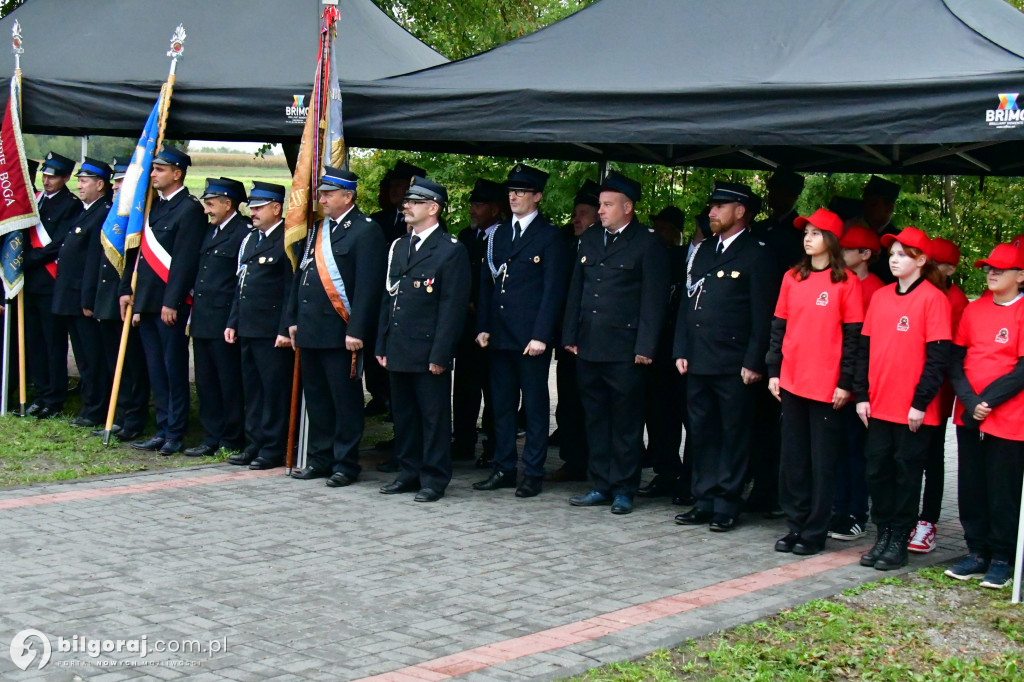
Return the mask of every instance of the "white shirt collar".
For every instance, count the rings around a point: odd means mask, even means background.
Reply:
[[[160,193],[161,198],[169,201],[180,192],[185,189],[184,184],[177,189],[169,194],[165,194],[161,192]]]
[[[723,252],[728,249],[730,245],[734,242],[736,238],[744,232],[746,228],[739,231],[733,235],[723,240],[720,237],[719,239],[722,245],[722,250]],[[717,250],[717,243],[716,248]]]
[[[83,203],[84,210],[87,210],[98,201],[99,201],[99,198],[98,198],[87,204]]]
[[[217,226],[215,232],[225,228],[226,225],[237,215],[237,211],[234,211],[229,217]]]
[[[435,223],[434,225],[420,232],[413,231],[411,234],[419,238],[414,248],[418,251],[427,238],[437,229],[439,228],[439,223]]]
[[[610,235],[617,235],[621,233],[624,229],[629,226],[630,223],[627,223],[627,224],[615,230],[611,230],[605,229],[606,233]]]
[[[342,215],[335,219],[329,218],[325,218],[325,220],[337,222],[335,223],[340,224],[343,219],[355,208],[354,203],[349,209],[342,214]]]
[[[281,219],[265,232],[263,234],[264,238],[269,237],[284,221]]]
[[[520,224],[520,234],[524,233],[529,226],[539,214],[539,210],[536,210],[524,217],[520,218],[513,215],[512,220],[513,225],[517,220]]]

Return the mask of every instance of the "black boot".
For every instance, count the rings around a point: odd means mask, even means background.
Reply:
[[[910,529],[904,526],[893,526],[889,542],[883,553],[875,560],[874,569],[883,571],[896,570],[908,565],[908,541]]]
[[[877,526],[877,535],[876,542],[872,549],[861,557],[860,561],[860,565],[867,567],[874,567],[878,559],[884,552],[889,544],[892,534],[892,528],[887,524]]]

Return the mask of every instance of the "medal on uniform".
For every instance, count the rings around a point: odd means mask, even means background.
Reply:
[[[417,280],[413,282],[413,286],[414,288],[418,288],[422,285],[421,284],[419,280]]]
[[[433,289],[432,285],[435,281],[433,277],[429,279],[425,280],[424,283],[426,286],[426,292],[428,293],[432,293]]]
[[[541,260],[539,254],[538,256],[534,256],[533,261],[535,263],[540,263]]]
[[[585,264],[587,259],[586,256],[583,256],[581,259],[581,264]]]
[[[262,257],[262,255],[259,259],[259,263],[263,265],[266,261],[266,257]]]
[[[75,228],[75,233],[78,234],[82,232],[82,228],[80,226]]]
[[[716,276],[719,278],[723,278],[725,276],[725,272],[720,270],[721,271],[718,271]]]
[[[737,271],[732,271],[730,274],[731,278],[736,279],[740,276],[741,273]]]

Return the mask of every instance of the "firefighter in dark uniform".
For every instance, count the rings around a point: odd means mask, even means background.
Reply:
[[[121,276],[107,254],[101,240],[97,239],[90,244],[94,252],[84,274],[82,288],[82,308],[86,315],[91,315],[97,321],[102,350],[96,360],[103,362],[108,382],[113,380],[123,327],[122,312],[119,304]],[[130,326],[117,401],[114,423],[111,430],[112,435],[123,442],[130,442],[138,438],[144,428],[148,417],[149,399],[148,375],[137,327]],[[112,165],[112,184],[114,192],[118,192],[129,165],[129,159],[114,158]],[[95,437],[105,436],[104,427],[90,431]],[[111,382],[105,388],[108,400],[111,390]]]
[[[488,238],[509,211],[506,189],[500,183],[478,178],[470,195],[470,226],[458,233],[458,239],[467,250],[471,271],[471,288],[466,320],[457,350],[455,368],[453,374],[453,426],[452,457],[456,460],[474,460],[477,440],[477,422],[483,401],[482,425],[486,438],[484,447],[493,452],[494,444],[492,402],[490,394],[489,352],[476,344],[480,289],[480,276],[486,256]]]
[[[880,236],[887,234],[898,234],[900,230],[893,226],[891,220],[894,212],[895,204],[900,191],[900,185],[872,174],[862,191],[863,209],[863,217],[868,227],[876,232]],[[887,258],[878,258],[868,269],[881,279],[886,285],[896,281],[889,267]]]
[[[166,143],[152,162],[151,185],[160,196],[152,202],[148,223],[138,254],[138,274],[134,300],[133,324],[138,324],[156,410],[157,432],[154,437],[132,443],[132,447],[142,450],[158,450],[161,455],[169,456],[181,452],[183,438],[187,428],[190,398],[188,338],[186,328],[191,310],[191,292],[196,279],[200,246],[209,228],[200,201],[188,192],[183,183],[191,160],[187,154]],[[131,283],[133,264],[129,263],[122,278],[120,303],[123,311],[132,300]]]
[[[562,346],[555,349],[557,402],[555,413],[557,429],[549,438],[549,445],[557,445],[563,466],[545,476],[547,480],[553,482],[586,481],[589,462],[589,449],[587,443],[584,413],[577,386],[576,357]],[[566,270],[566,282],[571,279],[582,233],[600,223],[598,212],[599,205],[600,185],[587,178],[574,197],[574,206],[571,224],[565,231],[569,257]]]
[[[80,387],[82,406],[77,416],[71,420],[71,425],[78,427],[95,427],[105,420],[109,393],[110,381],[102,355],[102,342],[97,322],[93,319],[91,311],[92,304],[84,305],[82,288],[86,270],[98,270],[97,250],[93,246],[94,242],[99,243],[102,226],[111,207],[110,179],[113,171],[106,163],[86,156],[77,174],[79,197],[85,206],[67,234],[59,253],[52,312],[62,320],[61,324],[68,330],[81,380]]]
[[[612,505],[611,513],[626,514],[632,511],[634,496],[639,485],[643,453],[644,405],[644,382],[646,366],[652,364],[667,309],[669,289],[668,255],[660,239],[636,219],[633,209],[641,194],[640,183],[612,171],[601,186],[599,214],[603,229],[588,229],[582,236],[566,304],[562,344],[576,356],[579,391],[584,407],[590,456],[589,472],[592,488],[587,494],[570,498],[572,506]]]
[[[355,207],[357,176],[349,171],[327,167],[317,189],[326,218],[316,224],[307,239],[301,262],[295,276],[287,312],[289,335],[294,347],[301,350],[301,372],[309,423],[307,466],[292,472],[292,478],[305,479],[328,477],[328,487],[343,487],[355,482],[360,472],[358,449],[364,426],[362,369],[365,340],[371,337],[378,320],[387,249],[380,227]]]
[[[283,206],[286,194],[283,185],[255,181],[249,194],[248,203],[254,230],[245,237],[237,257],[239,275],[231,309],[223,337],[227,343],[240,345],[243,368],[242,383],[245,400],[245,431],[250,444],[244,451],[230,456],[228,462],[259,470],[281,466],[285,460],[289,421],[292,373],[294,358],[284,313],[291,289],[293,270],[284,248]]]
[[[385,174],[379,194],[381,210],[372,214],[370,218],[380,226],[387,247],[396,239],[406,234],[407,228],[402,209],[402,201],[413,176],[426,177],[426,170],[400,160],[396,165]],[[371,394],[371,400],[366,407],[366,415],[385,414],[390,413],[390,390],[388,373],[374,361],[364,364],[366,389]],[[378,466],[379,470],[391,473],[397,471],[397,462],[385,462]],[[370,330],[371,336],[366,340],[367,348],[374,349],[376,328]],[[384,446],[391,445],[388,441]]]
[[[648,435],[647,455],[653,466],[655,477],[646,485],[638,489],[637,497],[671,497],[674,504],[684,504],[689,498],[692,485],[692,453],[684,449],[685,460],[680,452],[686,407],[685,395],[686,385],[685,377],[675,371],[672,353],[675,320],[685,287],[685,276],[688,248],[681,245],[685,224],[685,212],[674,206],[667,206],[651,218],[653,231],[660,237],[668,249],[670,270],[668,311],[652,364],[648,368],[646,387],[646,423]]]
[[[804,177],[790,170],[778,169],[770,176],[766,184],[768,190],[766,204],[770,216],[754,223],[751,232],[757,240],[764,243],[775,262],[776,270],[772,291],[773,300],[777,300],[784,274],[804,257],[803,232],[793,228],[793,220],[797,217],[796,204],[805,185]],[[779,466],[781,450],[781,418],[780,403],[767,391],[754,391],[753,420],[749,459],[749,478],[753,479],[753,487],[744,507],[744,511],[761,513],[767,518],[780,518],[783,514],[778,499]]]
[[[693,468],[693,491],[697,506],[676,518],[677,523],[688,525],[708,524],[712,531],[730,531],[735,525],[748,466],[751,415],[755,390],[767,391],[763,382],[769,330],[775,302],[772,297],[775,268],[773,259],[749,231],[748,212],[759,203],[748,186],[737,183],[716,182],[709,200],[712,237],[703,240],[691,256],[686,275],[687,298],[681,302],[674,339],[674,355],[679,373],[687,375],[687,403],[692,434]]]
[[[386,283],[387,294],[382,303],[376,350],[377,362],[389,372],[395,424],[395,449],[401,467],[396,479],[379,490],[383,495],[417,491],[415,502],[434,502],[442,497],[452,475],[450,444],[451,406],[451,370],[456,348],[465,319],[470,289],[470,267],[465,248],[437,222],[447,199],[447,191],[443,186],[421,178],[413,178],[404,200],[404,214],[412,232],[392,243],[389,249]]]
[[[25,282],[24,295],[28,373],[35,390],[33,403],[25,410],[28,414],[44,420],[61,412],[67,395],[68,384],[67,367],[68,335],[63,318],[53,315],[53,298],[57,267],[56,261],[65,237],[82,210],[82,203],[66,186],[75,165],[72,160],[50,151],[42,163],[43,190],[36,195],[41,223],[39,227],[26,229],[27,238],[24,242],[23,262]]]
[[[238,212],[239,205],[247,201],[244,184],[229,178],[207,178],[201,200],[210,223],[201,246],[189,332],[192,340],[196,390],[199,403],[199,419],[206,433],[203,442],[184,451],[185,456],[196,457],[212,456],[221,448],[235,453],[245,448],[243,397],[238,389],[242,384],[242,366],[239,346],[225,342],[224,334],[237,283],[238,258],[240,245],[252,228],[248,220]]]
[[[557,340],[558,321],[563,312],[566,286],[565,275],[567,251],[563,235],[538,210],[549,173],[518,163],[509,173],[506,185],[512,216],[489,235],[486,258],[480,273],[480,301],[477,324],[477,344],[490,350],[491,386],[495,426],[495,441],[492,472],[487,479],[473,484],[475,490],[488,491],[516,486],[516,497],[534,497],[541,492],[546,458],[550,413],[548,378],[552,348]],[[526,413],[526,436],[523,452],[524,478],[517,488],[517,465],[516,432],[520,393]]]

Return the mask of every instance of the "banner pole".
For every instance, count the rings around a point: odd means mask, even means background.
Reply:
[[[8,404],[9,372],[10,330],[10,302],[8,301],[4,311],[3,332],[2,383],[0,399],[0,416],[6,416],[7,412]]]

